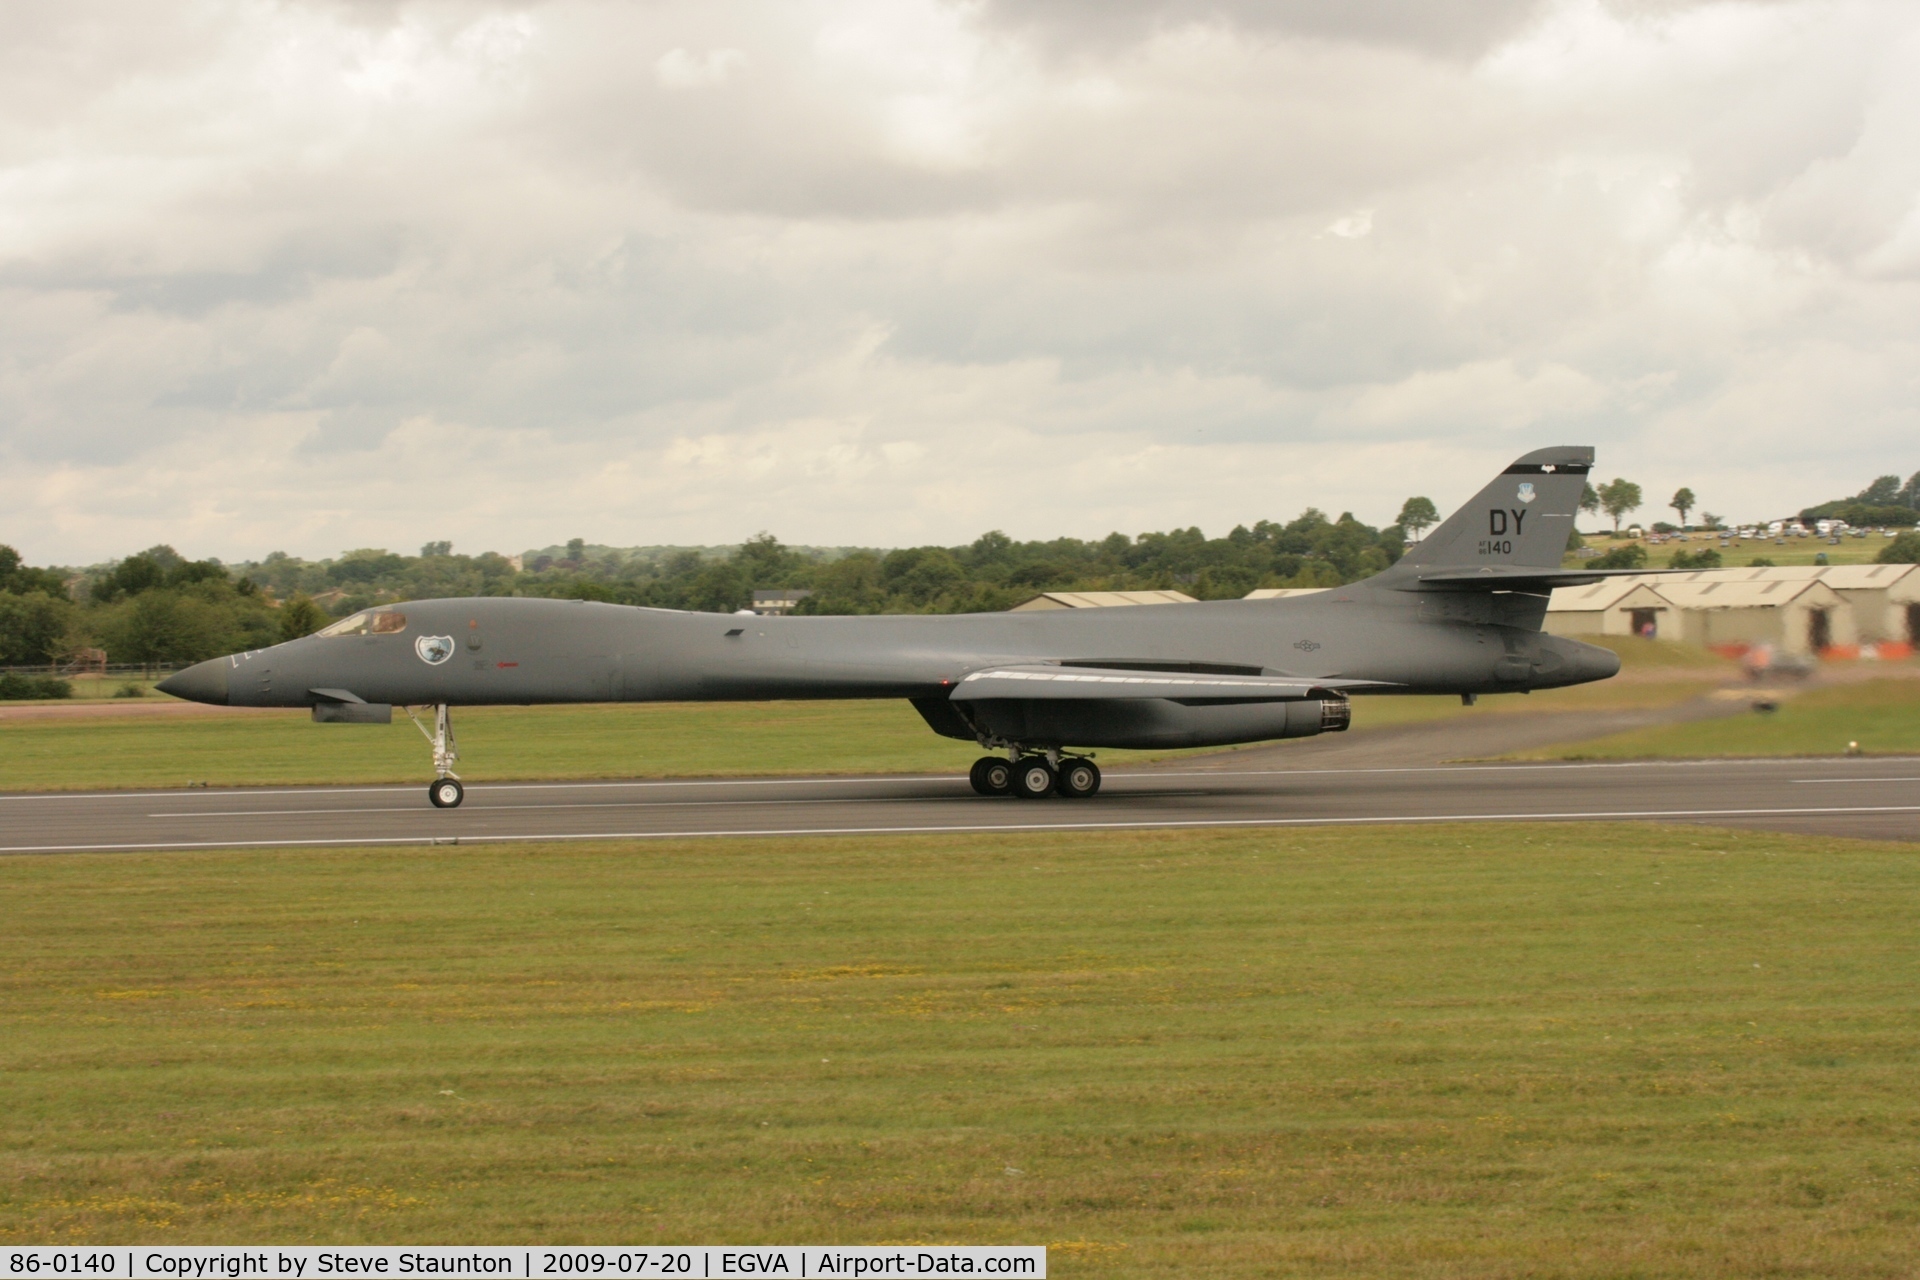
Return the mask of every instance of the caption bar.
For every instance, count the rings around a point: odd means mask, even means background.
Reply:
[[[615,1277],[773,1277],[810,1278],[958,1276],[1046,1277],[1045,1246],[657,1246],[560,1248],[431,1246],[165,1247],[161,1246],[68,1248],[39,1246],[0,1248],[0,1280],[24,1277],[90,1280],[330,1280],[399,1277],[448,1277],[534,1280]]]

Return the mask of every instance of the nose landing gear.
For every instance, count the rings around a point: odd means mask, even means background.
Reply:
[[[405,708],[409,718],[427,739],[432,748],[436,778],[429,788],[429,800],[436,808],[454,808],[460,805],[464,797],[464,789],[452,767],[458,757],[447,704],[436,704],[434,708],[434,729],[430,732],[410,707]]]

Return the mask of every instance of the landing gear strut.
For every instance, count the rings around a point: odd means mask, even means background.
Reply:
[[[409,717],[431,744],[436,778],[429,788],[429,800],[436,808],[458,808],[464,797],[464,789],[452,767],[458,757],[447,703],[434,706],[434,729],[429,731],[409,706],[406,710]]]

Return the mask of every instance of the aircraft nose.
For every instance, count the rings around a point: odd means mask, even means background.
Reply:
[[[215,705],[227,705],[229,701],[228,688],[228,661],[224,657],[200,663],[177,673],[160,682],[156,687],[161,692],[185,699]]]

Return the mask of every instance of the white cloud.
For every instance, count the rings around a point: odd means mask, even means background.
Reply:
[[[1329,233],[1343,238],[1356,239],[1368,235],[1372,230],[1374,210],[1370,209],[1361,209],[1337,219],[1326,227]]]
[[[86,561],[167,539],[196,554],[312,553],[441,537],[511,550],[575,534],[606,542],[725,542],[763,528],[806,542],[960,541],[995,525],[1028,536],[1287,518],[1309,504],[1384,521],[1412,491],[1455,503],[1519,450],[1556,441],[1598,443],[1604,469],[1664,492],[1686,483],[1726,514],[1777,512],[1918,465],[1911,378],[1920,319],[1920,10],[1895,0],[1623,4],[1568,0],[1384,4],[873,0],[715,0],[635,6],[600,0],[401,0],[383,5],[29,0],[0,46],[0,503],[9,540],[37,561]]]
[[[741,50],[732,48],[715,49],[699,55],[689,53],[686,49],[677,47],[661,55],[654,64],[657,78],[663,88],[681,90],[723,84],[734,74],[746,67],[746,56]]]

